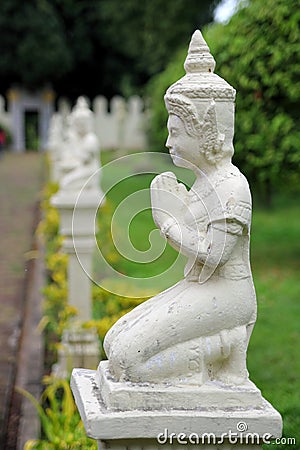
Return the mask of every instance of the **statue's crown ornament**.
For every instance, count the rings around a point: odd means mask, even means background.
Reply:
[[[168,108],[168,101],[171,96],[182,95],[191,99],[211,99],[216,101],[220,100],[227,101],[234,101],[235,97],[235,89],[223,79],[214,73],[215,61],[210,52],[210,50],[201,33],[200,30],[196,30],[193,35],[190,43],[188,53],[184,65],[186,75],[169,87],[166,93],[165,100]]]
[[[209,72],[213,72],[215,67],[215,61],[213,57],[210,52],[210,50],[201,33],[200,30],[196,30],[193,35],[189,46],[188,53],[187,57],[185,61],[184,66],[186,73],[198,73],[202,72],[204,73]]]
[[[92,112],[89,108],[89,106],[87,101],[84,96],[80,96],[77,100],[77,101],[71,113],[73,121],[75,119],[81,120],[79,119],[83,118],[91,118],[92,116]]]

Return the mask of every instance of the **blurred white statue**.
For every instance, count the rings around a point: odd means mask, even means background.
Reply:
[[[54,113],[51,118],[49,126],[48,139],[48,148],[50,152],[52,158],[57,159],[59,156],[60,151],[63,138],[63,127],[62,118],[60,114],[58,113]]]
[[[64,155],[62,165],[65,174],[62,179],[61,184],[61,189],[76,191],[84,187],[88,189],[99,189],[99,177],[95,176],[100,167],[100,146],[98,138],[92,129],[93,123],[93,119],[92,112],[89,108],[87,102],[84,97],[79,97],[76,104],[69,117],[69,122],[66,139],[64,146]]]

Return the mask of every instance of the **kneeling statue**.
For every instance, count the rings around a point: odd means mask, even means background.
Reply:
[[[109,371],[115,381],[138,383],[142,382],[177,385],[201,385],[214,381],[230,385],[240,385],[247,381],[246,354],[250,336],[256,319],[256,298],[249,260],[249,245],[251,214],[251,196],[246,179],[232,163],[233,147],[235,90],[225,81],[214,73],[215,62],[199,30],[193,34],[185,64],[186,75],[167,90],[165,101],[169,115],[168,124],[169,135],[166,144],[175,165],[193,170],[196,180],[189,190],[177,180],[172,172],[161,173],[152,181],[151,196],[154,221],[171,246],[188,257],[184,278],[175,285],[140,305],[120,319],[106,335],[104,346],[109,362]]]

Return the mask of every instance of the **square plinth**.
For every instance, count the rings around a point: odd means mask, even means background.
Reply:
[[[98,386],[101,390],[101,394],[104,404],[111,410],[125,411],[131,409],[144,410],[144,411],[156,409],[186,409],[193,410],[207,408],[219,408],[220,404],[224,408],[257,408],[262,406],[263,401],[260,390],[249,380],[239,386],[229,386],[219,382],[208,382],[200,386],[196,385],[182,384],[173,385],[163,384],[155,384],[147,383],[139,384],[127,382],[116,382],[111,375],[109,369],[108,361],[101,361],[96,374],[96,379]]]
[[[252,407],[246,408],[227,408],[223,406],[221,400],[219,408],[202,408],[190,410],[180,409],[181,405],[178,402],[178,409],[155,409],[146,411],[129,409],[125,411],[112,410],[105,405],[102,395],[102,386],[99,387],[96,377],[97,371],[81,369],[74,369],[72,374],[71,383],[72,391],[87,433],[90,437],[98,440],[135,439],[155,439],[162,433],[184,433],[188,435],[196,432],[199,436],[209,432],[220,437],[229,432],[248,433],[255,433],[262,437],[267,434],[273,438],[281,436],[282,424],[281,415],[263,398],[259,408]]]

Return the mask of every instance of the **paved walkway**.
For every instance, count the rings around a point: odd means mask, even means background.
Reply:
[[[42,155],[35,153],[13,154],[7,152],[0,161],[0,311],[0,449],[13,450],[17,447],[17,436],[20,423],[20,411],[22,407],[22,401],[19,396],[15,394],[14,388],[15,384],[24,385],[24,373],[23,368],[26,364],[24,360],[24,343],[27,337],[26,324],[31,315],[29,298],[32,293],[32,261],[36,256],[36,252],[33,247],[34,243],[33,235],[37,220],[38,206],[43,180],[44,165]]]

